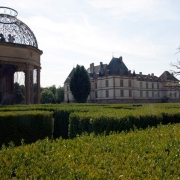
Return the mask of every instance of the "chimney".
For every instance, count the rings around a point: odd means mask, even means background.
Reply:
[[[139,72],[140,75],[142,75],[142,72]]]
[[[154,73],[152,73],[151,76],[154,77]]]
[[[122,56],[120,56],[119,58],[120,60],[120,64],[122,61]]]
[[[104,63],[100,62],[100,66],[104,65],[102,64]]]
[[[129,70],[128,73],[129,77],[131,74],[131,70]]]
[[[90,72],[93,73],[94,73],[94,63],[91,63],[90,66]]]
[[[109,74],[109,72],[107,68],[105,71],[105,76],[107,77]]]

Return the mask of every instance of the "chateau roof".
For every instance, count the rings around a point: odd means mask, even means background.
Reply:
[[[70,78],[70,76],[71,78],[76,68],[73,67],[73,68],[70,73],[66,79],[64,83],[68,83]]]
[[[109,69],[109,75],[119,75],[119,70],[121,69],[123,71],[123,75],[128,75],[128,69],[122,60],[122,57],[116,58],[113,57],[108,66],[107,67],[108,71]]]
[[[105,75],[108,70],[108,74],[111,75],[120,75],[121,73],[125,76],[129,75],[128,74],[128,69],[124,63],[122,59],[122,57],[117,58],[113,57],[109,63],[110,64],[103,64],[101,61],[100,65],[94,66],[94,63],[93,63],[90,65],[91,67],[87,69],[87,71],[89,75],[90,78],[95,78],[95,74],[101,76],[105,76]],[[137,80],[144,81],[167,81],[165,82],[170,81],[179,82],[179,80],[172,75],[172,74],[167,71],[165,71],[160,77],[154,76],[153,72],[152,74],[144,75],[140,72],[139,74],[136,74],[135,71],[130,75],[135,76],[136,76]],[[68,83],[75,70],[75,68],[74,67],[66,79],[64,83]],[[121,71],[123,72],[120,72]]]
[[[170,81],[179,82],[179,80],[173,76],[174,75],[168,72],[169,71],[164,71],[159,78],[161,81]]]

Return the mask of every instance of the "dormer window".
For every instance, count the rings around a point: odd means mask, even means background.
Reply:
[[[120,70],[119,73],[120,71],[120,76],[123,76],[123,70],[121,68]]]

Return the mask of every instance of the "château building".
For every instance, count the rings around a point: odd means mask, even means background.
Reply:
[[[180,101],[179,84],[179,80],[172,75],[169,71],[165,71],[158,77],[154,75],[154,73],[149,74],[145,75],[141,72],[137,74],[135,71],[128,70],[121,57],[117,58],[113,57],[109,63],[110,64],[103,64],[101,61],[99,65],[95,66],[93,62],[87,70],[90,79],[91,85],[91,91],[89,96],[87,102],[108,103],[140,103],[140,102],[144,103],[165,102],[176,102]],[[64,83],[64,99],[67,103],[68,98],[70,102],[76,102],[70,90],[69,83],[70,79],[75,69],[74,67]]]

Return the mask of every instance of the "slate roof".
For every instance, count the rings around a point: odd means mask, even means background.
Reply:
[[[69,82],[70,76],[71,78],[76,68],[73,68],[70,73],[66,79],[64,83],[65,83]]]
[[[94,78],[95,74],[98,74],[100,76],[105,76],[105,71],[107,70],[109,71],[109,75],[120,75],[120,70],[124,71],[123,72],[123,75],[126,76],[128,75],[128,69],[124,63],[122,59],[122,57],[117,58],[113,57],[110,62],[111,63],[107,64],[100,63],[100,65],[94,66],[94,73],[92,73],[90,68],[87,69],[88,75],[89,73],[90,78]],[[179,80],[172,75],[172,74],[167,71],[165,71],[162,75],[158,77],[153,75],[148,75],[136,74],[135,71],[132,74],[132,76],[136,76],[138,80],[142,80],[161,81],[170,81],[179,82]],[[75,70],[75,68],[74,67],[66,79],[64,83],[68,83]]]
[[[149,74],[149,75],[138,74],[134,75],[136,76],[137,80],[142,81],[157,81],[158,83],[159,79],[158,77],[153,75],[153,76]]]
[[[100,71],[100,66],[102,65],[96,65],[98,66],[94,66],[94,73],[98,74]],[[87,71],[90,75],[91,74],[90,69],[89,67],[87,70]],[[103,64],[104,67],[107,67],[107,64]]]
[[[179,82],[179,80],[172,75],[172,74],[167,71],[163,71],[165,72],[158,78],[162,81],[170,81]]]
[[[118,58],[115,58],[113,57],[108,66],[107,67],[108,71],[109,69],[109,75],[119,75],[119,70],[122,69],[123,71],[123,75],[128,75],[128,69],[122,60],[122,57]]]

